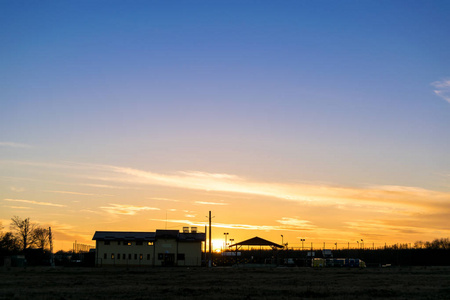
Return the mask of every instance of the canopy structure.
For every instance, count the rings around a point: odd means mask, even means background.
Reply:
[[[274,248],[283,248],[283,246],[272,242],[261,238],[259,237],[255,237],[229,246],[229,247],[248,246],[266,246]]]

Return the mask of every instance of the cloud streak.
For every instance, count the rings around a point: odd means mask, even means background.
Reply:
[[[65,191],[61,191],[49,190],[45,192],[49,192],[51,193],[68,194],[72,195],[89,196],[112,196],[114,195],[106,194],[101,194],[83,193],[79,192]]]
[[[43,164],[44,167],[62,168],[67,169],[73,168],[72,174],[78,178],[89,179],[106,185],[115,184],[132,189],[150,185],[184,189],[226,193],[233,196],[227,202],[213,201],[195,201],[191,204],[206,205],[231,205],[234,197],[245,195],[252,201],[255,196],[265,197],[300,203],[309,207],[333,207],[344,210],[348,209],[357,210],[361,212],[404,215],[429,214],[444,212],[450,213],[450,193],[446,192],[434,191],[416,187],[385,185],[376,185],[360,187],[347,187],[322,184],[265,182],[257,181],[231,174],[212,173],[193,171],[183,171],[164,174],[116,166],[92,164],[76,164],[67,162],[53,165]],[[133,214],[140,210],[127,209],[117,205],[105,206],[101,209],[117,214]],[[165,201],[180,201],[166,198],[149,197],[146,199]],[[39,163],[28,163],[28,165],[39,166]],[[189,202],[187,199],[182,202]]]
[[[199,172],[179,172],[171,174],[161,174],[128,168],[101,165],[97,167],[105,171],[110,171],[109,176],[97,176],[92,179],[126,183],[167,186],[188,189],[248,194],[299,202],[310,205],[340,205],[377,206],[384,207],[388,204],[396,207],[399,211],[419,212],[424,210],[435,211],[443,209],[450,210],[450,193],[433,191],[415,187],[399,186],[369,186],[360,188],[307,184],[288,184],[268,182],[257,182],[234,175]],[[207,204],[203,202],[197,204]]]
[[[216,205],[221,206],[228,205],[228,203],[224,203],[212,202],[199,201],[195,201],[196,204],[205,205]]]
[[[19,148],[32,148],[32,146],[27,144],[11,142],[0,142],[0,146],[6,147]]]
[[[41,202],[31,200],[15,199],[2,199],[5,201],[11,202],[15,202],[26,203],[36,205],[47,206],[62,207],[66,207],[66,205],[56,204],[55,203]]]
[[[112,206],[103,207],[99,207],[102,209],[108,212],[108,213],[122,215],[134,215],[139,212],[141,211],[154,210],[161,210],[158,208],[143,206],[138,206],[122,204],[108,204]]]
[[[262,225],[240,224],[218,223],[214,223],[215,228],[233,229],[246,230],[271,231],[291,231],[300,232],[305,231],[312,230],[315,226],[308,221],[304,221],[300,222],[290,222],[290,220],[295,220],[291,218],[283,218],[277,221],[283,225]],[[189,220],[181,220],[171,219],[167,220],[163,219],[150,219],[151,221],[166,222],[184,224],[191,226],[205,226],[207,222],[197,222]]]
[[[444,79],[440,81],[436,81],[432,83],[430,84],[435,87],[434,93],[445,100],[450,103],[450,79]]]

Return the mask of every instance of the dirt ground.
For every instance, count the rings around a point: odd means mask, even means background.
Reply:
[[[124,299],[128,300],[139,299],[345,299],[450,299],[450,267],[407,267],[352,269],[343,268],[337,269],[287,268],[171,268],[131,269],[107,268],[43,268],[36,268],[0,270],[0,299],[31,299],[35,300],[46,299]]]

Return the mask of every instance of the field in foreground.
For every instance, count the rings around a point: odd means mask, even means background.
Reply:
[[[127,269],[111,268],[106,269],[68,268],[36,268],[0,270],[0,299],[59,299],[191,299],[361,299],[450,299],[450,267],[401,267],[403,268],[371,269],[322,269],[300,268],[180,268]]]

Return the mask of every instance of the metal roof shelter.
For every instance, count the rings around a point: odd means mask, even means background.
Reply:
[[[229,246],[229,247],[248,246],[268,246],[274,248],[283,248],[283,246],[273,242],[263,239],[259,237],[255,237]]]
[[[241,242],[230,245],[229,247],[235,247],[233,251],[237,252],[236,253],[235,257],[236,261],[236,264],[239,264],[238,256],[238,252],[237,251],[243,246],[259,246],[260,250],[259,251],[259,255],[257,255],[256,260],[256,261],[263,262],[262,247],[270,247],[276,254],[276,249],[280,249],[284,248],[282,245],[275,243],[259,237],[255,237]],[[251,261],[255,261],[253,255]]]

